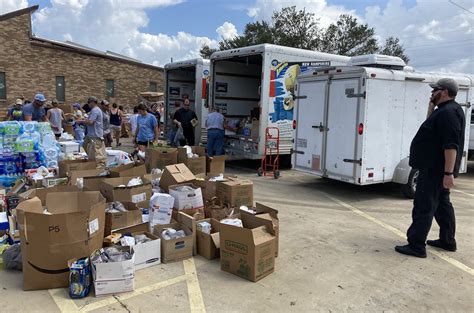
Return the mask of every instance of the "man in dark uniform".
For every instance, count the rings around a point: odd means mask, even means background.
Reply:
[[[197,117],[195,112],[190,109],[190,103],[188,98],[183,101],[183,107],[179,109],[175,112],[173,117],[173,121],[177,126],[183,128],[183,134],[188,145],[193,147],[195,144],[194,128],[197,123]]]
[[[419,173],[412,214],[412,223],[407,232],[408,245],[395,247],[396,251],[403,254],[424,258],[426,257],[426,244],[449,251],[455,251],[457,247],[455,239],[455,221],[454,210],[449,198],[450,193],[449,189],[454,187],[454,178],[458,176],[464,145],[465,115],[460,105],[454,101],[458,90],[458,84],[452,79],[444,78],[430,85],[433,89],[431,93],[427,119],[420,127],[411,144],[410,151],[410,167],[419,170]],[[440,227],[439,239],[426,241],[434,216]]]

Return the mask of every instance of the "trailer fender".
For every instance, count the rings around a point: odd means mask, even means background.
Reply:
[[[396,183],[398,183],[404,185],[408,183],[409,176],[412,168],[409,164],[409,157],[406,157],[400,161],[395,170],[392,181]]]

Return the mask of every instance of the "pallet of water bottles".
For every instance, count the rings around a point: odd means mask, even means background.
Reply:
[[[49,168],[58,168],[58,160],[59,150],[57,146],[54,134],[49,123],[8,121],[6,122],[0,122],[0,188],[9,188],[13,186],[18,179],[23,177],[26,170],[35,169],[41,166]]]

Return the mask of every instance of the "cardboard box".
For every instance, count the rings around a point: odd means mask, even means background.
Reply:
[[[162,260],[163,263],[168,263],[185,259],[189,258],[193,256],[193,242],[194,234],[186,226],[180,225],[175,228],[175,230],[183,230],[186,234],[186,236],[182,238],[165,240],[160,232],[159,236],[161,240]]]
[[[216,197],[208,201],[206,201],[204,208],[205,217],[207,218],[211,218],[215,219],[219,221],[232,215],[236,213],[234,208],[231,208],[227,206],[224,206],[220,200]]]
[[[219,173],[217,174],[225,173],[225,162],[227,158],[227,155],[223,155],[221,156],[206,157],[206,173]]]
[[[178,185],[174,185],[169,187],[169,193],[174,199],[174,208],[179,210],[188,209],[196,209],[204,207],[203,199],[201,189],[197,187],[192,184],[182,184]],[[179,189],[184,187],[193,189],[191,191],[180,191]]]
[[[126,247],[116,246],[118,249],[132,253],[132,259],[120,262],[98,263],[91,263],[92,271],[96,296],[129,291],[133,291],[134,286],[135,266],[134,268],[135,256],[134,249],[131,247]],[[98,253],[96,251],[92,254]]]
[[[109,174],[103,169],[89,169],[85,170],[75,170],[68,172],[69,182],[70,185],[77,185],[77,180],[80,178],[92,177],[97,178],[105,178],[109,175],[103,175],[104,173]]]
[[[59,144],[61,148],[61,152],[66,154],[73,153],[79,153],[80,151],[80,145],[78,142],[72,141],[63,141],[65,142],[61,142],[57,143]]]
[[[161,240],[159,237],[152,234],[148,232],[137,232],[131,234],[134,235],[145,234],[149,238],[153,240],[151,241],[140,244],[138,244],[133,247],[135,254],[135,270],[137,270],[160,264],[161,262]]]
[[[82,160],[65,160],[59,162],[59,177],[66,177],[70,171],[74,171],[91,169],[95,169],[97,166],[96,161]]]
[[[42,205],[45,206],[46,204],[46,198],[47,194],[49,194],[57,192],[77,192],[81,191],[75,186],[72,186],[66,185],[68,186],[57,186],[49,188],[43,188],[31,189],[19,194],[19,201],[21,202],[38,197],[41,201]]]
[[[20,231],[23,268],[23,290],[34,290],[67,287],[69,282],[68,260],[90,256],[91,252],[101,247],[104,235],[105,213],[105,200],[99,192],[55,192],[46,194],[46,206],[51,215],[43,214],[44,209],[40,199],[35,198],[21,202],[17,208],[17,214]]]
[[[216,193],[218,198],[222,200],[223,204],[226,204],[231,207],[249,206],[253,206],[253,185],[252,181],[246,179],[244,180],[236,178],[227,177],[225,182],[218,182],[216,189]]]
[[[129,202],[122,202],[127,211],[127,212],[110,213],[106,212],[105,219],[105,236],[107,236],[116,230],[122,228],[135,225],[142,223],[142,214],[140,210],[135,203]]]
[[[275,257],[278,257],[279,247],[279,225],[278,210],[257,202],[255,208],[253,208],[254,213],[253,214],[243,210],[237,210],[242,215],[247,214],[253,216],[258,219],[259,219],[261,223],[268,227],[273,228],[276,237],[275,248]]]
[[[141,232],[145,231],[149,231],[149,223],[147,222],[143,223],[142,223],[135,225],[126,227],[114,230],[114,232],[123,234],[128,233]]]
[[[121,165],[110,169],[110,176],[113,177],[142,177],[147,174],[147,172],[145,164],[143,164],[137,163],[139,164],[129,163],[131,164]]]
[[[275,243],[276,239],[272,228],[262,225],[258,220],[251,216],[245,215],[241,215],[243,227],[239,227],[220,223],[220,260],[222,270],[236,275],[248,280],[255,282],[265,277],[274,272],[275,260]]]
[[[153,229],[152,233],[156,236],[160,237],[161,234],[163,230],[167,228],[171,228],[175,229],[180,226],[179,225],[179,224],[176,220],[172,219],[171,219],[170,223],[166,224],[158,224],[153,227]]]
[[[133,278],[135,274],[134,264],[135,260],[135,255],[133,247],[123,246],[114,246],[119,250],[128,252],[132,254],[132,259],[119,262],[97,263],[92,262],[93,276],[94,281],[117,280]],[[91,255],[91,257],[97,253],[99,251],[94,251]],[[102,250],[101,248],[96,250]]]
[[[213,259],[218,258],[220,253],[220,244],[219,225],[219,221],[212,219],[205,219],[198,222],[199,223],[205,221],[209,222],[211,225],[211,232],[212,233],[208,234],[199,230],[199,227],[197,227],[196,238],[197,236],[197,242],[198,254],[210,260]]]
[[[203,196],[203,200],[206,201],[212,200],[218,194],[216,193],[217,187],[217,181],[212,181],[208,180],[210,179],[220,175],[218,174],[209,174],[205,175],[203,174],[200,174],[196,175],[196,180],[192,183],[195,185],[201,188]]]
[[[186,183],[192,183],[196,178],[194,174],[189,170],[185,164],[180,163],[180,164],[166,166],[160,180],[160,187],[167,192],[169,191],[169,186],[181,184]]]
[[[100,191],[102,183],[105,179],[110,178],[109,174],[106,176],[96,176],[86,177],[82,177],[83,181],[83,191]]]
[[[181,225],[182,225],[191,231],[193,236],[193,255],[197,255],[197,243],[196,234],[197,228],[196,223],[201,220],[205,218],[204,213],[202,208],[197,209],[187,209],[181,211],[173,210],[173,218]]]
[[[187,149],[182,147],[178,148],[178,162],[186,165],[190,169],[193,174],[197,174],[206,173],[206,157],[205,148],[197,146],[191,146],[192,153],[198,155],[199,157],[188,158],[187,153]]]
[[[151,184],[147,179],[143,179],[144,184],[138,186],[128,187],[118,187],[124,185],[126,186],[133,177],[118,177],[112,178],[104,179],[101,185],[101,192],[107,200],[109,202],[117,201],[124,202],[130,202],[137,203],[149,199],[151,195]]]
[[[110,295],[120,293],[126,292],[130,292],[134,290],[134,277],[129,279],[117,280],[99,281],[95,281],[94,284],[95,295],[98,296]]]
[[[151,169],[158,168],[163,170],[166,166],[176,164],[178,163],[178,152],[176,148],[147,148],[145,154],[146,156],[145,161],[147,172],[151,172]]]

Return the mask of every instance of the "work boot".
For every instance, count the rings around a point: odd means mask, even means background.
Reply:
[[[429,245],[438,248],[448,251],[454,252],[457,250],[457,246],[456,243],[452,244],[449,244],[439,239],[435,240],[427,240],[427,245]]]
[[[426,251],[420,251],[414,250],[410,245],[406,245],[404,246],[395,246],[395,251],[402,254],[413,256],[421,258],[427,258]]]

